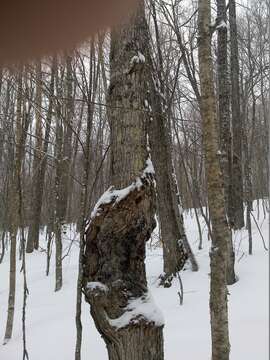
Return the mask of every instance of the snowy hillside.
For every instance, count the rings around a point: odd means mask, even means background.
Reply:
[[[208,242],[205,227],[203,250],[198,250],[198,234],[194,217],[185,214],[185,221],[188,238],[193,248],[200,266],[199,272],[193,274],[188,267],[181,275],[184,287],[184,304],[180,307],[178,298],[179,284],[175,279],[172,288],[166,289],[157,286],[157,280],[162,270],[162,250],[158,248],[148,248],[146,261],[149,286],[156,303],[163,312],[166,324],[164,329],[165,341],[165,360],[210,360],[210,325],[208,304],[209,294],[209,269]],[[75,343],[75,314],[78,244],[73,240],[71,250],[64,260],[64,288],[58,293],[54,293],[54,261],[52,260],[50,277],[45,277],[46,257],[45,252],[36,252],[32,255],[27,255],[27,274],[29,293],[27,304],[27,346],[30,360],[73,360]],[[268,345],[268,253],[264,250],[262,240],[254,222],[252,222],[254,253],[251,257],[247,253],[248,246],[246,230],[234,234],[236,254],[236,271],[240,281],[229,288],[229,313],[231,352],[231,360],[265,360],[269,358]],[[83,302],[83,337],[82,360],[107,360],[106,348],[91,319],[88,306]],[[22,289],[23,277],[19,272],[20,264],[18,264],[15,322],[12,340],[5,346],[0,345],[0,360],[22,360],[22,333],[21,316],[23,287]],[[4,261],[0,266],[0,340],[4,338],[8,292],[8,275],[9,267],[8,256],[5,256]],[[258,222],[265,240],[268,244],[268,218],[264,219],[261,210]],[[71,230],[65,241],[64,254],[68,251],[71,242],[76,236]],[[257,217],[255,205],[254,217]]]

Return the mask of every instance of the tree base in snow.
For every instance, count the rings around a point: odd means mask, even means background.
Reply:
[[[91,312],[98,330],[104,339],[107,346],[110,360],[163,360],[163,337],[162,333],[163,325],[162,317],[148,293],[145,269],[145,246],[155,226],[154,213],[155,207],[152,175],[147,174],[138,179],[130,186],[122,190],[110,190],[102,197],[97,206],[86,234],[86,242],[83,267],[84,279],[84,290],[86,301],[91,304]]]

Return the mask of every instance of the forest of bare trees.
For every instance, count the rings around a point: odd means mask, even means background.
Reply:
[[[207,246],[203,236],[202,217],[210,240],[210,307],[212,360],[230,360],[230,347],[228,313],[228,286],[237,282],[234,234],[244,229],[248,232],[248,254],[253,255],[253,240],[252,223],[269,214],[269,20],[270,6],[267,0],[242,2],[219,0],[215,2],[209,0],[187,1],[140,0],[136,10],[119,25],[108,31],[100,32],[80,46],[31,61],[2,67],[0,74],[0,264],[9,261],[9,286],[8,299],[6,321],[1,315],[1,325],[5,330],[4,344],[12,340],[17,293],[17,276],[24,275],[23,359],[31,359],[31,348],[27,346],[27,317],[31,310],[28,306],[27,263],[39,251],[47,260],[39,267],[46,277],[54,273],[54,292],[61,292],[66,281],[63,262],[75,245],[79,247],[77,283],[71,284],[77,291],[76,306],[73,310],[77,333],[75,360],[80,360],[82,336],[81,307],[84,300],[91,305],[91,313],[98,331],[105,342],[110,360],[164,360],[163,325],[157,310],[150,320],[145,313],[125,316],[126,308],[134,301],[150,302],[145,266],[145,248],[148,241],[163,249],[163,269],[158,283],[167,292],[176,278],[181,283],[182,269],[189,266],[194,273],[201,272],[192,240],[187,234],[184,214],[193,213],[198,240],[196,250],[200,251]],[[71,223],[79,235],[68,244],[63,240]],[[158,222],[158,240],[151,235]],[[266,239],[261,234],[263,245],[267,249]],[[262,205],[255,210],[254,205],[260,201]]]

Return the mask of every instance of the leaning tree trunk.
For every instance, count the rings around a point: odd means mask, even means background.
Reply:
[[[180,197],[174,172],[172,159],[169,124],[168,115],[170,110],[164,101],[163,60],[161,51],[159,30],[157,21],[155,4],[151,2],[157,44],[158,58],[158,64],[155,69],[152,58],[150,47],[145,48],[145,53],[149,69],[148,72],[149,96],[145,103],[145,108],[150,114],[150,119],[148,127],[152,161],[155,169],[158,215],[161,235],[161,239],[163,244],[163,264],[164,274],[162,277],[162,283],[166,286],[170,286],[173,276],[182,269],[188,256],[191,262],[193,271],[198,270],[198,266],[189,244],[185,233],[183,217],[179,210],[178,201]],[[145,37],[150,38],[148,26],[145,21],[144,26]]]
[[[218,47],[217,61],[218,63],[218,108],[220,135],[221,159],[221,165],[223,178],[225,199],[225,205],[227,214],[231,205],[232,197],[230,193],[231,189],[230,183],[231,171],[231,140],[230,119],[229,96],[228,74],[227,53],[227,25],[226,4],[226,0],[217,0],[217,7]],[[228,244],[227,275],[227,284],[232,284],[236,282],[234,268],[235,256],[231,235]]]
[[[151,114],[153,120],[149,122],[149,135],[151,154],[155,170],[156,178],[156,185],[161,236],[163,245],[164,275],[163,282],[165,286],[170,286],[171,282],[172,276],[182,269],[187,258],[184,243],[186,239],[184,231],[180,232],[180,225],[181,219],[176,218],[180,216],[176,200],[176,194],[173,176],[173,167],[168,137],[168,126],[166,126],[165,115],[162,108],[161,97],[155,89],[154,84],[151,85],[151,109],[154,111]],[[149,74],[152,78],[152,73]]]
[[[100,199],[91,216],[91,221],[86,234],[86,244],[84,254],[84,290],[86,301],[91,304],[91,312],[98,330],[101,334],[106,344],[110,360],[163,360],[163,322],[158,310],[155,306],[148,291],[145,270],[145,246],[155,226],[154,214],[155,210],[155,193],[151,161],[147,159],[146,132],[146,112],[142,111],[146,93],[146,72],[145,59],[142,53],[147,45],[143,41],[143,6],[141,2],[137,13],[133,15],[123,27],[113,30],[111,36],[111,75],[108,93],[108,103],[110,107],[109,118],[112,138],[111,157],[112,187]]]
[[[238,49],[237,32],[235,0],[229,0],[229,12],[230,34],[230,55],[231,77],[231,99],[232,121],[233,143],[232,165],[231,180],[231,194],[230,205],[228,212],[229,219],[231,226],[235,229],[241,229],[244,225],[243,195],[243,186],[242,163],[242,124],[240,110],[240,98],[239,75],[239,64]]]
[[[213,78],[213,67],[211,53],[211,31],[210,27],[211,19],[210,0],[199,0],[198,11],[199,45],[199,69],[201,88],[201,108],[203,135],[203,147],[205,155],[205,161],[207,184],[209,210],[211,215],[212,231],[212,245],[210,255],[211,276],[210,297],[210,310],[212,342],[212,360],[229,360],[229,354],[230,350],[228,324],[227,295],[226,279],[227,245],[230,239],[230,231],[226,220],[224,190],[218,152],[218,148],[216,103]]]

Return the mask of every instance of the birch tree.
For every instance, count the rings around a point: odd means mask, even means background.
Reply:
[[[227,295],[226,278],[227,256],[228,243],[229,243],[231,234],[226,219],[224,190],[218,152],[218,143],[216,101],[214,89],[213,68],[211,53],[211,13],[210,0],[199,0],[198,14],[199,46],[199,67],[201,90],[201,107],[203,138],[203,147],[205,155],[205,160],[208,200],[212,226],[212,243],[210,255],[211,278],[210,291],[210,311],[211,325],[212,347],[212,360],[228,360],[230,351],[228,324]]]
[[[229,96],[228,71],[228,67],[227,63],[228,59],[227,50],[227,25],[226,4],[226,0],[217,0],[217,26],[218,36],[217,40],[218,44],[218,52],[217,56],[218,68],[218,111],[220,135],[221,159],[221,165],[223,178],[225,201],[225,208],[227,214],[233,200],[231,192],[232,188],[230,183],[230,179],[232,175],[231,160],[232,160],[231,153],[231,138],[230,119]],[[228,243],[227,275],[227,283],[231,284],[235,283],[236,279],[234,271],[234,264],[235,256],[232,241],[232,236],[230,236]]]

